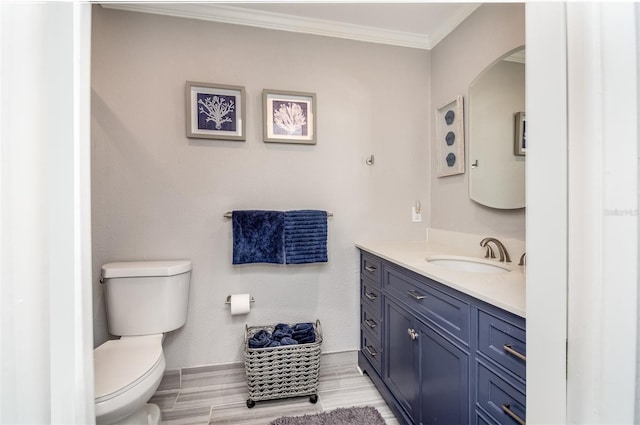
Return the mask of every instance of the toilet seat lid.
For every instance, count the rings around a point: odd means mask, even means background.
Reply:
[[[116,340],[110,340],[101,345],[94,350],[94,366],[95,400],[118,392],[135,383],[146,375],[158,362],[162,355],[162,333],[144,336],[126,337]]]

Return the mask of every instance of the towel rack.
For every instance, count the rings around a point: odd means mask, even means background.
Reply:
[[[230,211],[228,211],[224,213],[224,217],[229,219],[232,218],[232,212]],[[328,217],[333,217],[334,214],[329,212],[327,214]]]

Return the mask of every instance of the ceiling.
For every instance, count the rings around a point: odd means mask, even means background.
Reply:
[[[176,3],[154,2],[130,3],[102,2],[103,7],[236,24],[349,39],[430,50],[476,9],[481,3],[434,3],[430,2],[386,3],[355,3],[333,2],[327,3],[283,2],[250,2],[221,2]]]

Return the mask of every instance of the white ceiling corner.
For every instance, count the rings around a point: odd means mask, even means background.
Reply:
[[[480,3],[474,3],[462,4],[426,32],[419,33],[332,20],[318,19],[306,16],[278,13],[263,10],[212,3],[113,3],[109,2],[100,4],[108,8],[217,22],[309,34],[383,44],[430,50],[474,11],[479,7]]]

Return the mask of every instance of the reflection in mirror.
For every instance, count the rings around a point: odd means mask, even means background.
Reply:
[[[525,207],[525,175],[526,141],[525,98],[525,48],[521,47],[507,54],[485,69],[472,83],[469,90],[469,157],[470,171],[469,184],[470,198],[483,205],[500,209],[515,209]]]

